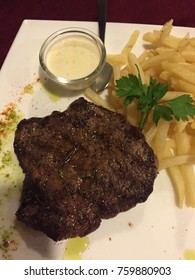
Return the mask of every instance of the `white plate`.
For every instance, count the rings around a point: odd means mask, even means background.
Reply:
[[[184,253],[186,249],[195,249],[195,209],[186,208],[180,209],[177,208],[174,201],[174,195],[171,184],[168,177],[165,172],[161,172],[156,179],[154,187],[154,191],[145,203],[138,206],[109,220],[103,221],[99,229],[88,236],[89,242],[88,246],[82,254],[82,259],[184,259]],[[25,115],[26,117],[37,116],[43,116],[50,113],[55,109],[64,110],[77,96],[67,96],[60,99],[51,99],[46,91],[40,83],[35,83],[33,87],[34,94],[22,94],[26,85],[31,84],[39,77],[39,67],[38,56],[41,45],[46,37],[56,30],[66,27],[85,27],[97,33],[98,28],[97,23],[91,22],[74,22],[52,21],[25,20],[22,25],[3,65],[0,74],[0,111],[2,111],[8,103],[15,102]],[[54,243],[43,234],[24,227],[16,223],[9,233],[9,241],[13,239],[17,243],[9,245],[12,251],[3,253],[0,248],[0,259],[6,258],[21,259],[61,259],[62,257],[66,242]],[[115,53],[120,52],[130,35],[135,30],[140,30],[141,34],[134,50],[134,54],[140,54],[143,50],[142,34],[158,26],[145,25],[108,23],[106,31],[106,47],[108,53]],[[0,171],[0,190],[11,189],[8,195],[0,198],[3,202],[0,203],[0,234],[3,234],[8,226],[13,225],[14,214],[18,204],[18,195],[12,192],[13,186],[19,176],[18,182],[22,181],[20,172],[12,171],[11,179],[3,180],[1,169]],[[187,32],[195,36],[195,30],[191,28],[174,27],[173,32],[177,35],[183,35]],[[13,152],[12,145],[9,146]]]

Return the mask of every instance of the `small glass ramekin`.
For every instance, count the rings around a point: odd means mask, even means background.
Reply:
[[[62,86],[66,89],[73,90],[81,90],[86,88],[93,84],[93,83],[103,68],[106,62],[106,50],[103,43],[97,35],[91,31],[87,29],[81,28],[64,28],[53,33],[46,39],[41,47],[39,55],[39,59],[41,67],[45,74],[47,78],[51,80],[57,84]],[[77,37],[82,38],[87,40],[94,44],[94,48],[99,51],[99,61],[94,69],[89,73],[85,76],[73,79],[68,79],[61,75],[57,75],[53,72],[52,72],[51,68],[49,69],[47,61],[48,55],[54,45],[61,41],[72,37],[72,38]]]

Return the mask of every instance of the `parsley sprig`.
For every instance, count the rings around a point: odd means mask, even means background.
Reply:
[[[149,116],[152,110],[152,118],[156,126],[160,118],[169,121],[173,119],[173,117],[178,121],[180,120],[187,121],[189,117],[194,117],[195,113],[194,99],[188,94],[184,94],[170,100],[162,99],[168,91],[168,85],[166,84],[158,83],[155,78],[150,77],[150,81],[149,85],[143,83],[138,69],[138,76],[131,74],[122,77],[118,80],[116,80],[116,95],[120,98],[124,98],[124,106],[128,106],[135,99],[137,99],[137,109],[140,113],[140,118],[138,127],[143,130],[147,122]]]

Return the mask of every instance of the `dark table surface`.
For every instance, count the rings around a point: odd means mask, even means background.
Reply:
[[[5,1],[1,1],[0,6],[0,68],[18,31],[24,19],[62,20],[87,21],[97,21],[97,11],[96,0],[15,0],[7,0]],[[112,22],[139,23],[152,24],[163,24],[170,19],[174,19],[174,25],[183,26],[195,27],[195,0],[108,0],[107,3],[108,7],[107,12],[107,21]]]

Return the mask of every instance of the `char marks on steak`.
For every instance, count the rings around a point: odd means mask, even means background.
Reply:
[[[25,175],[20,206],[16,213],[17,219],[29,226],[44,233],[55,241],[78,236],[82,237],[96,230],[100,225],[102,219],[106,219],[116,216],[120,211],[125,211],[146,200],[153,190],[153,184],[157,173],[156,158],[152,150],[147,144],[143,135],[139,129],[128,124],[120,113],[113,112],[89,102],[83,98],[79,98],[70,105],[66,111],[62,112],[54,111],[51,115],[41,118],[35,118],[25,119],[20,122],[15,133],[14,149]]]

